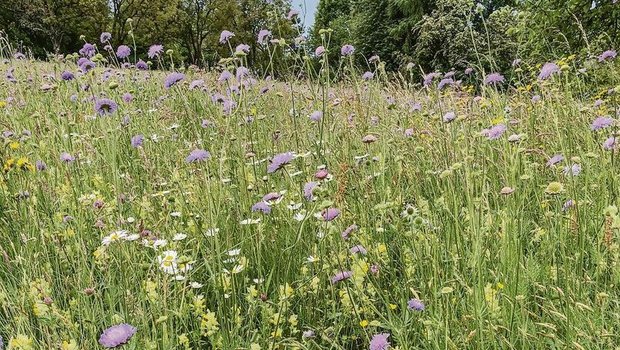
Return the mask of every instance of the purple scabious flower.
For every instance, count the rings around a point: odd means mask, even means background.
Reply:
[[[382,334],[377,334],[373,336],[370,342],[369,349],[372,350],[385,350],[389,349],[390,345],[388,341],[388,337],[391,335],[387,333],[380,333]]]
[[[466,68],[464,72],[465,75],[469,75],[473,73],[473,68],[469,68],[471,67],[467,68]]]
[[[545,64],[544,64],[538,76],[539,81],[540,80],[545,80],[551,77],[552,75],[557,74],[561,71],[558,65],[554,63],[550,62]]]
[[[581,173],[581,169],[582,169],[580,164],[573,164],[572,166],[568,166],[564,167],[564,174],[568,176],[577,176]]]
[[[38,171],[45,171],[47,168],[47,166],[45,162],[41,160],[37,160],[35,163],[35,166]]]
[[[94,108],[97,113],[98,114],[102,116],[109,115],[115,113],[118,108],[118,107],[117,103],[110,99],[105,98],[101,98],[96,101],[95,106]]]
[[[230,80],[233,76],[229,71],[226,70],[222,72],[218,78],[218,82],[222,82]]]
[[[102,32],[100,36],[100,42],[103,44],[111,40],[112,36],[111,33],[107,32]]]
[[[344,56],[348,56],[353,54],[355,50],[355,49],[352,45],[348,44],[345,44],[341,49],[341,55]]]
[[[127,92],[122,95],[122,99],[125,103],[129,103],[133,101],[133,95],[131,93]]]
[[[455,82],[454,81],[452,78],[445,78],[441,80],[438,85],[438,89],[441,90],[445,87],[454,85]]]
[[[440,74],[435,72],[433,72],[431,73],[425,74],[423,77],[423,85],[426,87],[431,85],[433,80],[436,78],[440,77]]]
[[[331,281],[332,284],[335,284],[341,281],[348,279],[353,276],[353,272],[351,271],[341,271],[332,276]]]
[[[135,148],[137,148],[143,145],[144,137],[143,135],[139,134],[140,135],[136,135],[131,138],[131,146]]]
[[[163,46],[163,45],[158,44],[154,44],[149,47],[147,55],[150,58],[148,59],[153,59],[160,56],[163,52],[164,47]]]
[[[360,254],[365,255],[367,254],[367,250],[361,245],[356,245],[349,249],[351,254]]]
[[[539,95],[534,95],[531,99],[531,101],[532,103],[536,103],[540,101],[541,100],[541,96]]]
[[[281,153],[274,156],[271,161],[267,168],[267,172],[269,173],[273,173],[282,168],[293,160],[294,156],[292,152],[284,152],[286,153]]]
[[[573,199],[569,199],[563,204],[562,211],[566,211],[573,207],[575,205],[575,201]]]
[[[547,161],[546,165],[549,167],[550,167],[559,163],[564,160],[564,159],[563,155],[560,154],[556,154]]]
[[[148,70],[148,64],[141,59],[135,64],[135,67],[139,70]]]
[[[317,187],[319,183],[311,181],[305,184],[303,190],[304,194],[304,198],[308,201],[312,201],[314,198],[313,192],[316,187]]]
[[[292,9],[288,12],[287,19],[290,20],[291,20],[299,15],[299,11],[294,9]]]
[[[456,114],[453,112],[448,112],[443,116],[443,120],[445,123],[449,123],[456,119]]]
[[[269,214],[271,212],[271,208],[267,203],[263,201],[260,201],[256,203],[251,207],[252,212],[256,212],[259,211],[265,214]]]
[[[232,32],[227,30],[225,30],[221,32],[219,40],[220,44],[223,44],[227,42],[233,37],[236,35]]]
[[[617,139],[616,138],[612,136],[605,140],[602,145],[605,150],[612,150],[615,148],[617,141]]]
[[[264,29],[258,32],[257,41],[260,44],[264,44],[268,41],[266,40],[272,36],[272,32],[268,30]]]
[[[315,50],[315,55],[318,57],[322,56],[326,51],[325,47],[323,46],[318,46]]]
[[[499,124],[494,126],[489,129],[487,135],[486,135],[489,140],[494,140],[498,139],[504,134],[507,129],[506,125],[504,124]]]
[[[121,59],[127,58],[131,53],[131,50],[129,46],[125,45],[121,45],[117,48],[116,55],[117,57]]]
[[[81,49],[79,50],[79,54],[84,57],[89,58],[93,57],[95,55],[96,51],[95,46],[89,43],[85,43]]]
[[[210,158],[210,154],[208,151],[201,149],[196,149],[192,151],[191,151],[189,155],[184,160],[188,163],[196,162],[205,160],[209,158]]]
[[[95,68],[96,64],[93,62],[87,59],[83,61],[82,62],[79,66],[80,70],[84,73],[86,73]]]
[[[358,226],[354,224],[353,224],[348,227],[341,233],[341,237],[345,240],[348,240],[351,233],[357,230],[358,228]]]
[[[239,82],[245,77],[249,75],[249,69],[243,66],[239,66],[237,69],[236,74],[236,78]]]
[[[321,215],[322,215],[323,220],[328,221],[332,221],[338,217],[341,213],[341,211],[337,208],[328,208],[324,210],[323,211]]]
[[[608,60],[612,60],[616,58],[617,56],[617,52],[614,50],[608,50],[604,52],[598,57],[598,61],[601,62],[603,62]]]
[[[362,75],[362,79],[367,81],[370,80],[374,78],[374,73],[368,71],[366,72]]]
[[[235,52],[237,54],[248,54],[250,50],[250,46],[246,44],[240,44],[236,47]]]
[[[61,74],[61,79],[65,81],[70,81],[74,79],[75,77],[73,73],[69,71],[63,71]]]
[[[191,90],[193,90],[199,87],[203,86],[204,82],[204,80],[200,79],[198,80],[194,80],[190,83],[189,88]]]
[[[606,128],[613,125],[615,121],[615,119],[608,117],[598,117],[592,122],[591,126],[591,130],[596,131]]]
[[[60,160],[65,163],[70,163],[74,161],[75,161],[75,157],[74,157],[70,154],[66,152],[62,152],[60,155]]]
[[[175,72],[168,74],[168,76],[165,78],[164,85],[167,90],[185,78],[185,75],[181,73]]]
[[[501,83],[505,81],[505,80],[504,76],[499,73],[492,73],[488,75],[487,75],[484,81],[484,84],[487,85],[493,85]]]
[[[322,111],[314,111],[311,115],[310,113],[309,119],[316,122],[320,121],[320,120],[323,116],[323,115]]]
[[[22,53],[20,52],[16,52],[13,56],[14,59],[19,60],[23,60],[27,57]]]
[[[124,344],[128,342],[133,336],[137,330],[136,328],[128,324],[120,324],[111,327],[103,331],[100,337],[99,342],[103,347],[108,348],[114,348]]]
[[[425,310],[425,306],[423,302],[420,300],[415,298],[408,301],[408,309],[410,310],[421,311]]]

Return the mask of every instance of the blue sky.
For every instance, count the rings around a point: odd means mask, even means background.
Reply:
[[[292,8],[300,11],[300,17],[307,28],[309,28],[314,23],[314,19],[319,0],[292,0]]]

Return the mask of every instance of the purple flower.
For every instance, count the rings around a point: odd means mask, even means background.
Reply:
[[[563,205],[562,211],[566,211],[574,206],[575,202],[573,201],[575,200],[569,199]]]
[[[295,17],[299,15],[299,11],[294,9],[291,9],[288,14],[287,17],[288,20],[292,20]]]
[[[125,103],[129,103],[133,101],[133,95],[131,93],[127,92],[122,95],[122,99]]]
[[[168,75],[165,80],[164,83],[165,88],[168,89],[170,88],[185,78],[185,75],[181,73],[175,72],[173,72]]]
[[[380,57],[378,55],[374,55],[370,57],[368,61],[370,62],[368,63],[373,63],[378,62],[380,61]]]
[[[225,70],[220,75],[218,79],[218,82],[222,82],[225,81],[230,80],[233,76],[229,71]]]
[[[323,113],[320,111],[315,111],[309,116],[310,120],[317,122],[323,117]]]
[[[117,57],[121,59],[127,58],[131,53],[131,50],[129,46],[125,45],[121,45],[117,48],[116,55]]]
[[[572,166],[568,166],[564,167],[564,174],[568,176],[578,176],[581,172],[581,165],[579,164],[573,164]]]
[[[345,45],[341,47],[341,55],[344,56],[348,56],[353,54],[355,50],[355,49],[352,45],[348,44]]]
[[[318,57],[322,56],[325,52],[326,50],[324,46],[318,46],[315,50],[315,55]]]
[[[615,148],[617,140],[616,138],[612,136],[605,140],[603,144],[603,148],[606,150],[612,150]]]
[[[136,328],[128,324],[120,324],[111,327],[103,331],[100,337],[99,342],[103,347],[108,348],[114,348],[126,343],[130,340],[137,330]]]
[[[363,74],[362,79],[367,81],[373,79],[374,75],[372,72],[371,72],[368,71]]]
[[[504,134],[507,129],[506,125],[504,124],[499,124],[494,126],[489,129],[487,135],[486,135],[489,140],[494,140],[498,139]]]
[[[96,64],[93,62],[87,59],[85,59],[79,66],[80,70],[84,73],[86,73],[95,68]]]
[[[269,173],[273,173],[282,168],[286,165],[288,164],[292,161],[294,156],[292,152],[284,152],[286,153],[281,153],[274,156],[271,161],[267,168],[267,172]]]
[[[607,60],[612,60],[616,58],[617,54],[618,53],[614,50],[608,50],[604,52],[598,57],[598,61],[601,62],[603,62]]]
[[[454,84],[454,80],[451,78],[445,78],[441,80],[438,85],[438,89],[440,90],[447,86],[451,86]]]
[[[546,165],[549,167],[554,165],[564,160],[564,159],[563,155],[559,154],[556,154],[547,161]]]
[[[60,156],[60,160],[65,163],[70,163],[74,161],[75,161],[75,157],[74,157],[70,154],[66,152],[62,152]]]
[[[258,33],[257,42],[260,44],[265,44],[268,38],[272,36],[272,32],[268,30],[264,29]]]
[[[544,65],[543,66],[540,73],[539,72],[538,79],[541,80],[545,80],[551,77],[551,76],[560,72],[560,69],[558,65],[554,63],[549,62]]]
[[[219,40],[220,44],[223,44],[227,42],[233,37],[236,35],[234,33],[227,30],[225,30],[221,32]]]
[[[409,310],[422,311],[425,309],[425,305],[424,304],[421,300],[415,298],[408,301],[408,308]]]
[[[423,85],[426,87],[431,85],[433,80],[436,78],[437,78],[441,75],[439,73],[433,72],[431,73],[429,73],[423,76]]]
[[[314,198],[313,192],[316,187],[317,185],[318,187],[318,182],[309,182],[305,184],[303,190],[304,194],[304,198],[309,201],[312,201]]]
[[[469,75],[473,73],[473,68],[466,68],[464,72],[465,75]]]
[[[271,212],[271,208],[266,202],[262,201],[255,203],[251,208],[252,211],[255,212],[259,211],[263,213],[267,214]]]
[[[150,46],[147,54],[150,59],[154,59],[155,57],[159,57],[163,52],[163,45],[155,44]]]
[[[141,59],[136,63],[135,67],[139,70],[148,70],[148,64]]]
[[[592,122],[591,126],[591,130],[596,131],[613,125],[615,121],[613,118],[605,117],[598,117]]]
[[[140,134],[138,135],[136,135],[131,138],[131,146],[135,148],[142,146],[144,140],[144,136]]]
[[[341,271],[332,276],[331,281],[332,284],[335,284],[339,282],[350,278],[351,276],[352,278],[353,272],[351,271]]]
[[[504,76],[499,73],[492,73],[488,75],[487,75],[484,81],[484,84],[487,85],[492,85],[504,82],[505,80]]]
[[[206,160],[206,159],[210,158],[210,154],[208,151],[201,149],[196,149],[190,152],[190,153],[185,159],[186,162],[189,163]]]
[[[37,160],[35,163],[35,166],[38,171],[45,171],[47,168],[47,166],[45,162],[41,160]]]
[[[453,112],[448,112],[443,116],[443,120],[445,123],[449,123],[453,121],[456,117],[456,114]]]
[[[354,246],[349,250],[351,254],[355,254],[360,253],[358,254],[366,255],[367,254],[367,250],[361,245],[357,245],[355,246]]]
[[[348,240],[350,234],[358,229],[358,226],[354,224],[353,224],[348,227],[341,233],[341,237],[345,240]]]
[[[61,79],[66,81],[70,81],[74,79],[74,74],[72,72],[68,71],[63,71],[61,74]]]
[[[20,52],[16,52],[13,56],[14,59],[19,60],[23,60],[27,57],[22,53]]]
[[[250,46],[246,44],[240,44],[236,47],[235,52],[237,54],[245,54],[249,53],[250,49]]]
[[[109,115],[115,113],[118,108],[118,107],[117,103],[110,99],[105,98],[101,98],[96,101],[95,106],[94,108],[97,113],[102,116]]]
[[[390,345],[389,341],[388,343],[388,337],[391,335],[387,333],[380,333],[382,334],[377,334],[372,337],[369,348],[371,350],[385,350],[389,349]]]
[[[328,208],[322,211],[322,218],[326,221],[332,221],[337,218],[340,214],[341,212],[339,209],[335,208]]]
[[[194,80],[190,83],[189,88],[191,90],[193,90],[197,88],[202,86],[204,84],[204,80],[200,79],[198,80]]]
[[[95,55],[96,51],[95,46],[89,43],[85,43],[81,49],[79,50],[79,54],[82,56],[89,58],[93,57]]]
[[[108,32],[102,32],[100,36],[100,42],[103,44],[111,40],[112,34]]]
[[[539,95],[534,95],[531,99],[531,101],[532,103],[536,103],[540,101],[541,100],[541,96]]]

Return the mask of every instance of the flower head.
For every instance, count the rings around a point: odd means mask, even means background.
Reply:
[[[117,48],[116,55],[117,57],[121,59],[127,58],[131,53],[131,50],[129,46],[125,45],[121,45]]]
[[[111,327],[103,331],[100,337],[99,342],[103,347],[108,348],[114,348],[126,343],[133,337],[137,330],[136,328],[128,324],[120,324]]]
[[[547,161],[546,165],[549,167],[554,165],[564,160],[564,159],[563,155],[559,154],[556,154]]]
[[[612,60],[616,58],[617,56],[617,52],[614,50],[608,50],[604,52],[598,57],[598,61],[601,62],[603,62],[608,60]]]
[[[111,40],[112,36],[111,33],[107,32],[102,32],[100,36],[100,42],[103,44]]]
[[[369,349],[372,350],[385,350],[389,349],[390,345],[388,341],[388,337],[391,335],[387,333],[380,333],[382,334],[377,334],[373,336],[370,342],[370,346]]]
[[[101,98],[96,101],[95,106],[94,108],[97,113],[98,114],[102,116],[109,115],[115,113],[118,108],[118,104],[112,100],[110,99],[105,98]]]
[[[219,40],[220,43],[223,44],[227,42],[233,37],[236,35],[232,32],[227,30],[225,30],[221,32]]]
[[[420,300],[415,298],[408,301],[408,309],[410,310],[421,311],[425,310],[425,306],[423,302]]]
[[[322,216],[323,220],[328,221],[332,221],[338,217],[340,215],[341,211],[337,208],[328,208],[324,210],[323,209]]]
[[[545,80],[551,77],[551,76],[560,72],[560,69],[558,65],[554,63],[550,62],[543,65],[543,66],[540,73],[539,72],[538,79],[541,80]]]
[[[271,161],[267,168],[267,172],[269,173],[273,173],[282,168],[293,160],[294,156],[292,152],[284,152],[286,153],[281,153],[274,156]]]
[[[353,276],[353,272],[351,271],[341,271],[332,276],[331,281],[332,284],[335,284],[341,281],[348,279]]]
[[[597,117],[592,123],[590,128],[594,131],[598,131],[599,130],[613,125],[615,121],[615,119],[608,117]]]
[[[257,42],[260,44],[265,44],[268,38],[272,36],[272,32],[268,30],[264,29],[258,33],[257,40]]]
[[[352,45],[348,44],[345,45],[341,47],[341,55],[344,56],[348,56],[353,54],[355,50],[355,49]]]
[[[170,88],[185,78],[185,75],[181,73],[175,72],[173,72],[168,75],[165,80],[164,83],[165,88],[169,89]]]
[[[190,152],[190,153],[185,159],[186,162],[189,163],[201,161],[210,158],[210,154],[208,151],[201,149],[196,149]]]
[[[149,46],[148,54],[147,54],[150,59],[153,59],[160,56],[163,52],[164,47],[163,46],[163,45],[156,44]]]
[[[505,81],[505,80],[504,76],[499,73],[492,73],[488,75],[487,75],[484,81],[484,84],[487,85],[493,85],[501,83]]]

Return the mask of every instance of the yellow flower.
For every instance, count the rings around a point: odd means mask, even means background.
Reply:
[[[365,319],[361,321],[360,322],[360,326],[363,328],[367,327],[369,325],[369,321]]]
[[[18,333],[17,337],[10,339],[8,345],[8,349],[15,350],[34,350],[33,343],[32,339],[24,335]]]
[[[0,108],[2,108],[6,107],[6,101],[0,101]]]
[[[19,149],[20,145],[19,142],[15,141],[13,141],[9,143],[9,148],[13,150],[15,150]]]
[[[63,342],[61,346],[61,350],[78,350],[78,347],[75,341],[73,340],[68,341],[70,342],[64,341]]]

